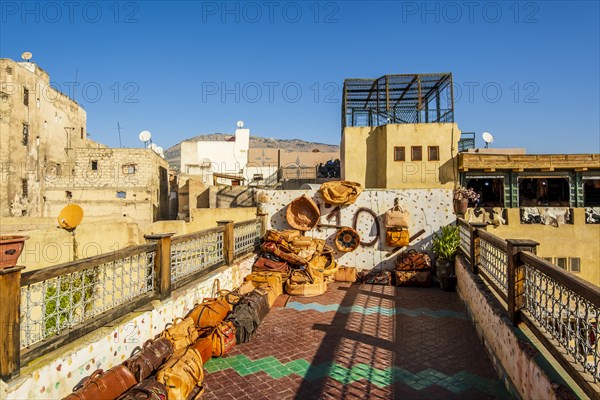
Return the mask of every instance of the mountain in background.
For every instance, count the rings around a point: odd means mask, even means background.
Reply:
[[[254,136],[250,136],[249,148],[275,148],[291,152],[310,152],[316,149],[321,152],[339,152],[339,146],[335,145],[311,142],[298,139],[282,139],[266,138]],[[179,172],[180,162],[180,155],[181,141],[175,145],[169,148],[164,151],[165,158],[168,162],[171,169]],[[234,136],[230,134],[215,133],[211,134],[199,135],[184,141],[225,141]]]

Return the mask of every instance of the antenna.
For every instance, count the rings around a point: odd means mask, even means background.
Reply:
[[[139,133],[139,140],[143,142],[145,147],[148,147],[148,142],[150,141],[151,144],[151,138],[152,136],[150,132],[146,130],[143,131]]]
[[[483,140],[486,142],[485,148],[488,148],[489,144],[492,143],[494,138],[492,134],[488,132],[483,132],[482,135]]]
[[[27,63],[32,57],[32,53],[27,51],[25,52],[23,52],[21,56],[23,60],[25,60]]]
[[[117,122],[118,134],[120,147],[122,148],[121,135],[121,129],[120,124],[121,123]]]
[[[237,127],[241,129],[242,127],[243,129],[244,123],[242,120],[240,120],[238,121],[237,122]]]

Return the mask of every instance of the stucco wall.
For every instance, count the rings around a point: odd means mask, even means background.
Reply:
[[[372,210],[378,217],[376,222],[369,214],[361,213],[357,220],[357,230],[363,241],[371,241],[376,234],[375,222],[380,226],[380,234],[379,238],[373,247],[360,246],[355,251],[348,253],[343,253],[336,250],[335,257],[341,264],[356,267],[360,270],[380,266],[387,269],[393,269],[393,263],[396,255],[388,256],[387,253],[394,249],[385,245],[385,229],[383,223],[383,216],[386,211],[393,207],[395,198],[400,198],[400,204],[408,210],[411,215],[412,225],[409,231],[411,235],[424,228],[425,233],[412,243],[411,247],[418,249],[429,248],[431,240],[431,235],[445,225],[451,224],[455,219],[451,204],[451,190],[439,189],[424,189],[380,190],[370,189],[363,192],[354,204],[342,207],[340,224],[344,226],[352,226],[352,220],[359,207],[366,207]],[[334,208],[325,208],[325,202],[318,191],[312,190],[273,190],[265,192],[270,196],[271,200],[266,209],[268,216],[268,226],[279,230],[290,229],[285,217],[287,205],[295,198],[305,195],[311,198],[320,204],[321,214],[321,222],[325,224],[337,224],[335,218],[331,221],[326,221],[326,215]],[[335,249],[333,242],[338,229],[322,227],[307,232],[307,236],[322,238]]]
[[[454,160],[451,149],[456,153],[460,134],[457,124],[449,123],[425,124],[389,124],[377,127],[345,127],[342,137],[342,176],[347,180],[359,182],[369,188],[452,188],[454,179]],[[411,146],[422,146],[422,161],[411,161]],[[439,161],[428,161],[428,146],[439,146]],[[394,150],[395,146],[403,146],[405,150],[405,161],[394,161]]]
[[[600,287],[600,224],[585,224],[585,208],[573,208],[573,224],[564,224],[557,227],[538,224],[520,224],[520,208],[509,208],[507,217],[508,225],[488,226],[487,230],[491,233],[505,239],[530,239],[540,243],[537,253],[539,257],[581,257],[581,271],[578,276]]]
[[[217,226],[217,221],[226,220],[232,220],[235,222],[245,221],[256,218],[256,207],[245,207],[243,208],[221,208],[199,209],[192,210],[192,216],[191,220],[188,224],[188,231],[191,232],[207,229]]]
[[[133,349],[161,332],[167,323],[171,322],[174,318],[183,316],[205,297],[210,297],[214,280],[219,279],[222,289],[231,289],[240,285],[244,277],[250,272],[254,257],[251,256],[229,267],[222,267],[200,281],[173,292],[172,297],[162,302],[156,301],[149,304],[150,310],[134,312],[117,321],[111,326],[106,326],[34,361],[29,365],[21,369],[21,375],[9,383],[6,388],[7,392],[0,396],[7,399],[57,399],[65,397],[79,381],[97,369],[108,369],[121,363],[130,356]]]
[[[569,398],[563,395],[572,391],[561,382],[557,382],[539,362],[541,355],[537,349],[514,327],[493,295],[479,279],[468,271],[468,267],[462,256],[457,256],[455,268],[458,284],[458,291],[468,310],[474,322],[477,332],[489,355],[508,387],[516,391],[519,398],[528,399],[544,399],[548,400]]]

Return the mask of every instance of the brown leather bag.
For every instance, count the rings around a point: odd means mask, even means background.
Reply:
[[[395,263],[395,270],[427,270],[431,268],[431,259],[427,253],[421,252],[420,253],[413,249],[402,253],[396,258]]]
[[[150,378],[151,379],[146,379],[130,389],[124,394],[117,400],[167,400],[167,390],[164,384],[159,382],[154,379]]]
[[[213,328],[219,324],[227,315],[231,309],[229,303],[222,299],[209,298],[203,300],[203,303],[195,305],[194,309],[189,312],[186,317],[192,319],[198,329],[202,329]]]
[[[177,350],[171,357],[159,370],[156,375],[156,380],[165,385],[167,389],[168,399],[173,399],[180,400],[187,399],[192,392],[195,386],[201,386],[204,376],[202,360],[200,353],[193,347]]]
[[[194,344],[190,345],[200,353],[203,364],[207,362],[212,358],[213,348],[213,344],[212,333],[207,336],[199,338]]]
[[[141,382],[152,374],[173,354],[174,350],[172,343],[166,339],[163,338],[159,339],[146,341],[142,348],[136,347],[133,352],[131,357],[123,363],[134,375],[136,378],[137,382]]]
[[[210,336],[212,341],[212,356],[216,357],[220,357],[228,352],[236,343],[236,332],[235,328],[231,322],[227,321],[228,322],[223,321],[214,329]]]
[[[262,272],[279,272],[285,274],[289,274],[290,268],[287,262],[283,261],[278,262],[264,257],[258,257],[253,266],[253,271]]]
[[[121,364],[112,368],[104,373],[100,368],[92,373],[90,377],[83,380],[79,385],[74,388],[74,392],[66,397],[65,400],[96,400],[115,399],[132,387],[137,384],[135,377],[125,366]]]
[[[169,340],[172,344],[175,351],[186,347],[193,343],[199,336],[198,332],[193,319],[187,316],[185,319],[180,318],[176,318],[171,327],[165,329],[160,335],[160,337]]]
[[[283,247],[278,246],[275,242],[271,242],[267,241],[262,244],[262,250],[266,252],[274,254],[278,257],[294,265],[306,265],[308,261],[296,254],[290,250],[286,251],[287,250]]]

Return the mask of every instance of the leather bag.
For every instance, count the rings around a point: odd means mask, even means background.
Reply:
[[[193,346],[176,351],[171,357],[159,370],[156,375],[156,380],[166,386],[168,399],[182,400],[187,398],[192,392],[195,386],[201,386],[204,376],[202,360],[200,353]]]
[[[274,242],[264,242],[261,247],[263,251],[274,254],[278,257],[294,265],[306,265],[308,261],[293,252],[289,251],[285,251],[281,248]]]
[[[284,274],[289,274],[290,268],[287,262],[283,261],[276,261],[263,257],[258,257],[253,266],[253,271],[262,272],[278,272]]]
[[[164,384],[161,383],[152,378],[146,379],[136,385],[130,389],[124,394],[117,400],[167,400],[167,390]]]
[[[133,352],[131,357],[123,363],[133,374],[138,382],[141,382],[152,374],[173,354],[174,350],[172,343],[166,339],[163,338],[159,339],[146,341],[142,347],[136,347]]]
[[[391,247],[403,247],[408,246],[410,240],[409,231],[403,228],[386,228],[386,244]]]
[[[255,331],[268,312],[269,310],[267,295],[255,290],[241,297],[239,304],[235,306],[233,311],[228,316],[226,320],[231,322],[235,328],[236,332],[236,343],[244,343],[248,342]]]
[[[432,283],[432,278],[430,270],[395,270],[396,286],[413,287],[430,287]]]
[[[67,396],[64,400],[96,400],[115,399],[137,384],[135,377],[125,366],[121,364],[112,368],[105,372],[100,369],[96,370],[87,378],[82,381],[79,385],[74,388],[74,392]]]
[[[179,350],[188,346],[195,342],[199,335],[193,319],[189,317],[184,319],[180,318],[176,318],[173,324],[166,324],[169,325],[173,325],[161,332],[160,337],[169,340],[172,344],[175,351]]]
[[[262,283],[257,286],[256,289],[257,290],[262,293],[267,295],[267,300],[270,308],[273,305],[278,296],[282,294],[283,286],[283,284],[281,288],[276,288],[272,286],[267,283]]]
[[[404,209],[398,205],[396,205],[391,209],[386,212],[384,217],[384,221],[386,228],[393,228],[395,227],[400,228],[404,228],[408,229],[410,226],[410,214]]]
[[[365,273],[361,271],[359,274],[359,277],[362,283],[369,284],[388,285],[392,284],[392,271],[383,270],[375,271],[372,270]]]
[[[423,252],[418,252],[413,249],[399,254],[395,261],[395,266],[396,270],[427,270],[431,269],[431,259],[427,253]]]
[[[220,357],[228,352],[236,343],[236,331],[234,326],[232,322],[227,321],[223,321],[215,328],[211,334],[211,340],[212,346],[211,348],[212,356],[216,357]]]
[[[245,278],[246,281],[251,281],[255,287],[257,287],[262,284],[266,284],[272,287],[277,291],[278,295],[282,294],[283,288],[283,283],[281,274],[277,273],[269,272],[254,272]]]
[[[334,275],[334,280],[338,282],[356,282],[357,278],[357,269],[354,267],[346,267],[344,266],[339,268]]]
[[[213,328],[219,324],[227,315],[230,311],[230,306],[227,301],[222,299],[208,298],[209,299],[204,299],[202,303],[195,305],[193,309],[187,314],[186,318],[191,318],[198,329],[202,329]]]
[[[342,205],[353,204],[362,191],[363,189],[360,183],[345,181],[330,181],[322,184],[319,190],[320,190],[322,196],[328,204],[337,205]]]
[[[213,346],[212,336],[210,333],[208,336],[200,337],[195,343],[190,346],[197,350],[200,354],[202,360],[203,366],[207,362],[212,358]]]

